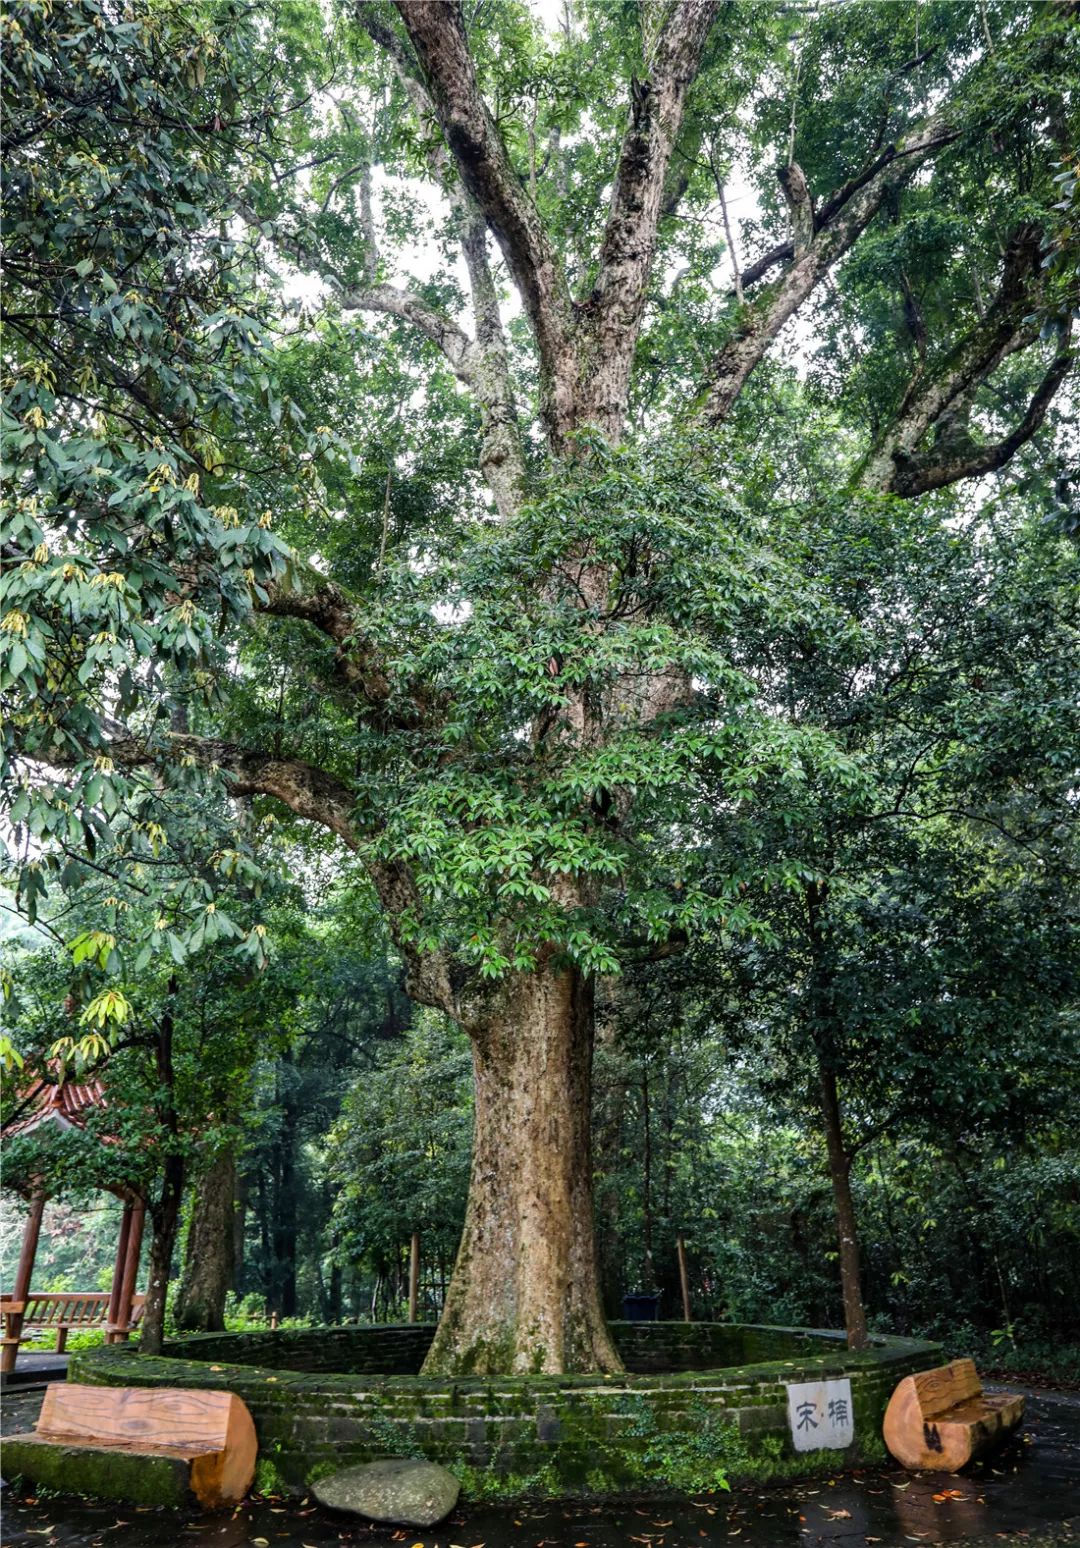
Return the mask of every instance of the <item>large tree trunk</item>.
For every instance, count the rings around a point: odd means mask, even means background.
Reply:
[[[860,1257],[856,1219],[850,1183],[851,1159],[844,1148],[836,1074],[822,1063],[820,1067],[821,1098],[839,1242],[839,1257],[847,1343],[852,1350],[864,1349],[868,1342],[866,1318],[861,1287]]]
[[[493,996],[480,1023],[472,1027],[476,1097],[474,1149],[468,1205],[458,1257],[437,1334],[424,1367],[425,1374],[618,1371],[622,1368],[602,1314],[592,1217],[590,1115],[593,1008],[591,983],[576,972],[544,969],[507,980]]]
[[[236,1166],[233,1150],[226,1148],[219,1151],[198,1181],[186,1246],[184,1272],[175,1307],[176,1324],[180,1329],[192,1332],[223,1331],[226,1295],[233,1282],[234,1258],[234,1201],[236,1189]]]

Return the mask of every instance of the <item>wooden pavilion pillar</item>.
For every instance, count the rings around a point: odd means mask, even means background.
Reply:
[[[37,1190],[31,1196],[31,1206],[24,1230],[12,1297],[12,1305],[18,1309],[4,1314],[4,1339],[0,1360],[0,1371],[6,1374],[14,1372],[25,1312],[25,1304],[28,1298],[46,1198],[44,1191]]]
[[[408,1318],[409,1324],[416,1323],[418,1316],[418,1300],[420,1265],[420,1235],[419,1231],[413,1231],[411,1236],[409,1281]]]
[[[137,1278],[145,1220],[146,1204],[142,1198],[136,1198],[131,1205],[130,1223],[117,1318],[117,1339],[126,1341],[130,1336],[132,1317],[132,1306]]]
[[[121,1297],[126,1268],[134,1204],[128,1199],[124,1205],[117,1245],[111,1289],[106,1322],[105,1343],[111,1344],[117,1341]]]

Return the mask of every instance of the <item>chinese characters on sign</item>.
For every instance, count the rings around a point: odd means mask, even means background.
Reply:
[[[812,1383],[787,1384],[788,1414],[793,1444],[797,1452],[826,1448],[838,1449],[848,1447],[854,1440],[854,1422],[850,1380],[844,1379]]]

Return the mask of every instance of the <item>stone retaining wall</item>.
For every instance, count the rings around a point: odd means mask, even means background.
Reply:
[[[125,1345],[79,1351],[71,1357],[69,1379],[100,1384],[218,1387],[238,1392],[253,1413],[260,1444],[260,1487],[298,1491],[337,1468],[383,1456],[422,1455],[444,1463],[461,1477],[466,1498],[702,1490],[718,1485],[721,1474],[733,1481],[788,1477],[882,1458],[881,1421],[890,1394],[903,1375],[941,1362],[936,1345],[882,1338],[867,1352],[850,1354],[839,1335],[803,1330],[659,1323],[614,1325],[613,1332],[629,1367],[643,1370],[667,1363],[665,1372],[614,1377],[504,1377],[456,1379],[380,1374],[393,1360],[417,1369],[433,1330],[429,1327],[349,1328],[197,1336],[172,1343],[163,1357],[145,1357]],[[789,1427],[786,1384],[847,1377],[851,1384],[856,1439],[847,1449],[795,1453]],[[689,1366],[735,1352],[754,1356],[751,1363],[702,1369]],[[326,1363],[348,1361],[352,1373],[324,1371]]]

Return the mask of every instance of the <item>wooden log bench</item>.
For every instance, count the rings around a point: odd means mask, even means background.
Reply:
[[[1023,1418],[1024,1396],[1015,1394],[984,1394],[973,1360],[965,1359],[902,1379],[891,1397],[884,1419],[883,1434],[888,1451],[907,1469],[953,1472],[995,1448],[1017,1429]]]
[[[241,1500],[252,1485],[258,1446],[253,1422],[246,1405],[234,1393],[191,1389],[137,1389],[54,1383],[48,1386],[35,1432],[4,1438],[3,1455],[5,1477],[21,1476],[54,1489],[152,1505],[183,1505],[190,1491],[204,1507],[214,1508]]]
[[[68,1332],[104,1328],[109,1342],[134,1330],[142,1319],[145,1297],[139,1294],[133,1296],[130,1323],[123,1327],[109,1323],[110,1292],[82,1292],[47,1293],[31,1293],[23,1302],[6,1295],[0,1298],[0,1306],[4,1327],[2,1342],[4,1346],[25,1343],[28,1330],[41,1331],[55,1330],[57,1335],[56,1353],[65,1352]]]

